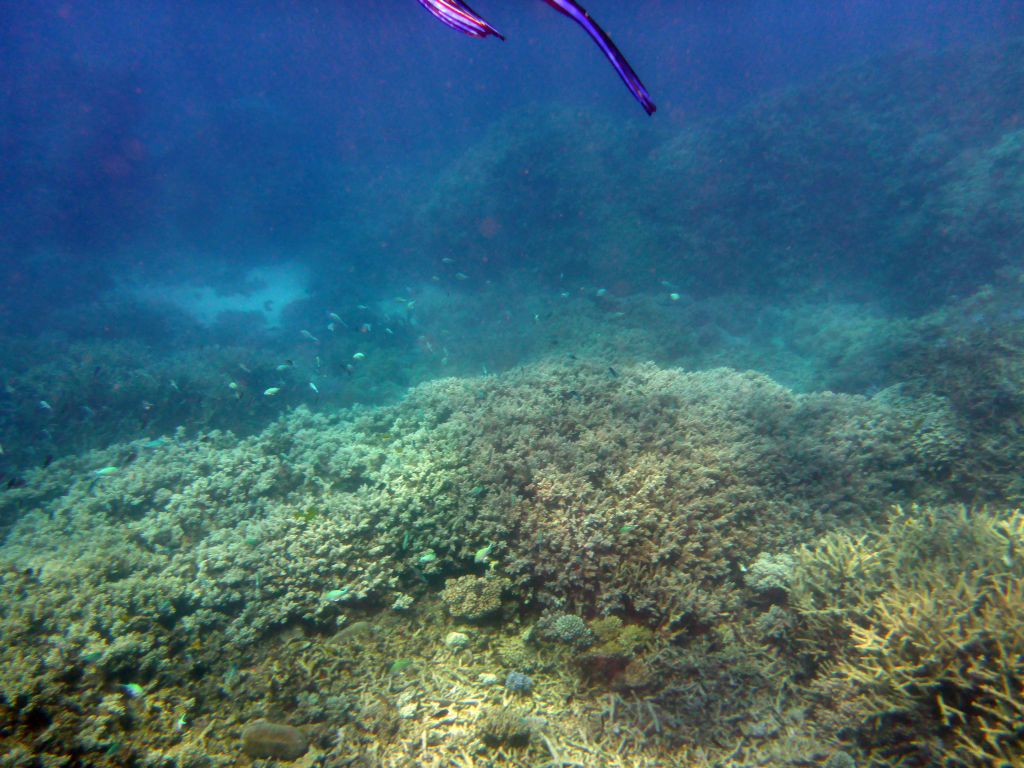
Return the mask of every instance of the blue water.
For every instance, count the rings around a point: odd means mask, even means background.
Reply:
[[[474,0],[473,6],[508,39],[472,39],[442,25],[413,0],[306,1],[25,0],[0,3],[0,765],[207,766],[316,750],[325,765],[593,765],[758,764],[1015,765],[1021,763],[1024,386],[1024,5],[1018,0],[583,0],[649,89],[658,111],[648,117],[585,31],[540,0]]]
[[[0,36],[3,161],[0,171],[0,327],[7,343],[0,359],[8,384],[3,443],[23,463],[68,450],[84,419],[102,411],[115,420],[109,438],[182,424],[260,425],[271,412],[238,418],[200,407],[243,366],[275,372],[251,376],[253,393],[275,385],[308,401],[313,380],[324,403],[379,402],[435,375],[497,371],[547,354],[584,352],[591,341],[633,326],[648,338],[639,349],[613,340],[616,360],[653,358],[666,364],[754,366],[797,388],[866,391],[898,381],[882,350],[865,353],[883,358],[860,372],[837,369],[795,317],[808,302],[830,313],[907,318],[962,299],[1013,265],[1021,234],[1019,186],[992,176],[1020,169],[1010,135],[1018,122],[1022,80],[1014,40],[1024,29],[1020,3],[744,2],[592,3],[591,10],[652,92],[659,111],[648,119],[583,30],[542,3],[523,0],[479,9],[508,39],[472,40],[439,24],[411,0],[376,3],[207,3],[200,9],[169,2],[31,2],[5,7]],[[122,401],[123,377],[152,376],[153,365],[167,378],[205,377],[193,403],[173,406],[148,389]],[[370,352],[389,361],[364,382],[353,354]],[[50,423],[50,400],[61,403],[62,427]],[[274,377],[300,365],[302,382]],[[679,341],[679,317],[694,337]]]

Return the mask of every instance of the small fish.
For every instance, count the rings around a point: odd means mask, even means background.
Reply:
[[[322,366],[322,361],[319,355],[314,358],[314,365],[317,370],[320,370]]]
[[[454,259],[453,259],[449,257],[445,257],[441,259],[442,263],[449,265],[454,263]]]
[[[488,563],[490,555],[496,545],[492,542],[486,546],[477,550],[474,555],[474,561],[477,563]]]
[[[344,322],[340,316],[334,312],[329,312],[328,315],[330,319],[334,322],[339,324],[344,325]]]
[[[239,362],[238,366],[243,372],[247,374],[251,374],[253,372],[247,366]]]
[[[462,272],[457,272],[454,276],[456,280],[464,281],[469,279],[468,275]]]
[[[267,397],[271,397],[275,396],[280,393],[281,389],[280,387],[269,387],[262,393]]]
[[[300,333],[303,337],[315,343],[319,343],[319,339],[315,336],[309,331],[305,329],[301,329]]]
[[[127,697],[133,699],[142,697],[144,693],[144,689],[139,685],[135,683],[129,683],[121,686]]]
[[[372,332],[372,325],[369,323],[364,323],[359,327],[359,332],[365,334]]]
[[[604,297],[607,293],[607,289],[603,288],[601,288],[597,290],[595,295],[598,297]]]
[[[394,331],[390,328],[385,326],[384,330],[385,334],[390,335],[394,335]]]
[[[320,392],[317,386],[314,382],[310,381],[309,383],[309,387],[315,394],[319,395]]]
[[[45,400],[40,400],[38,404],[39,409],[45,411],[49,412],[53,410],[52,406]]]
[[[680,294],[676,292],[673,292],[669,294],[669,296],[670,300],[674,301],[678,301],[682,298]]]
[[[281,371],[285,371],[291,369],[294,365],[293,360],[286,360],[285,362],[276,366],[276,370],[280,372]]]
[[[330,322],[329,324],[328,322],[327,328],[331,333],[335,333],[336,325],[334,322]]]
[[[109,465],[98,469],[94,470],[94,474],[98,477],[103,477],[111,475],[118,472],[119,468],[113,465]]]
[[[353,359],[356,360],[361,360],[365,358],[366,356],[365,354],[361,352],[356,352],[358,353],[353,354]]]

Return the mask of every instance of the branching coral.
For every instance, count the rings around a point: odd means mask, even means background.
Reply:
[[[827,537],[819,546],[802,550],[792,598],[803,619],[805,640],[815,648],[832,648],[838,658],[830,673],[843,689],[842,698],[859,699],[860,727],[871,725],[870,738],[880,761],[893,763],[911,757],[984,767],[1020,764],[1024,759],[1024,735],[1020,730],[1024,701],[1024,516],[1020,510],[1000,515],[978,510],[935,511],[915,508],[897,511],[885,533],[855,539],[840,534]]]
[[[798,395],[762,376],[721,369],[692,374],[643,364],[610,372],[604,364],[569,361],[541,363],[497,377],[439,380],[416,388],[398,405],[325,416],[297,408],[258,434],[243,439],[218,431],[136,447],[130,464],[116,464],[124,445],[55,461],[24,501],[29,505],[11,529],[2,553],[18,572],[32,574],[0,615],[5,636],[27,638],[15,648],[0,648],[0,659],[13,671],[2,680],[14,699],[58,691],[53,669],[66,667],[95,686],[160,684],[197,674],[212,680],[247,662],[254,648],[292,627],[328,633],[363,611],[383,609],[404,594],[431,610],[443,576],[453,580],[447,596],[496,599],[475,587],[501,587],[509,614],[569,613],[584,621],[613,615],[626,619],[618,646],[588,651],[610,674],[593,676],[637,689],[699,674],[704,691],[717,691],[722,712],[742,706],[735,692],[764,697],[778,690],[789,671],[773,668],[763,639],[773,631],[775,648],[790,647],[784,619],[767,631],[742,584],[741,568],[761,552],[784,552],[844,518],[868,523],[899,488],[913,487],[921,479],[900,413],[883,402],[832,394]],[[817,587],[805,576],[809,604],[823,616],[838,615],[834,578]],[[850,642],[836,627],[833,645]],[[684,716],[696,728],[697,709]],[[44,637],[49,655],[36,652]],[[670,641],[678,653],[661,653]]]

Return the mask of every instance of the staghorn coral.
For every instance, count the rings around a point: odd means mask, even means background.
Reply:
[[[803,623],[803,640],[808,646],[832,650],[836,663],[825,666],[826,678],[817,685],[824,699],[848,716],[845,727],[858,730],[883,765],[909,760],[934,760],[979,767],[1011,765],[1024,761],[1024,744],[1019,731],[1024,701],[1024,512],[998,514],[980,510],[897,509],[885,531],[857,538],[833,534],[817,547],[802,549],[792,594]]]

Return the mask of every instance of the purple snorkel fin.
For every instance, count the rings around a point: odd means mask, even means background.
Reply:
[[[631,92],[648,115],[654,114],[656,107],[648,92],[635,72],[607,34],[575,0],[544,0],[547,4],[574,20],[583,27],[609,60]]]
[[[505,38],[470,8],[460,0],[418,0],[420,4],[438,19],[451,28],[477,38],[482,38],[493,35],[504,41]]]
[[[616,70],[628,88],[648,115],[654,114],[656,107],[648,92],[635,72],[607,34],[575,0],[544,0],[547,4],[580,24],[597,44]],[[492,35],[504,40],[502,35],[464,3],[459,0],[417,0],[420,4],[438,19],[451,28],[477,38],[484,38]]]

